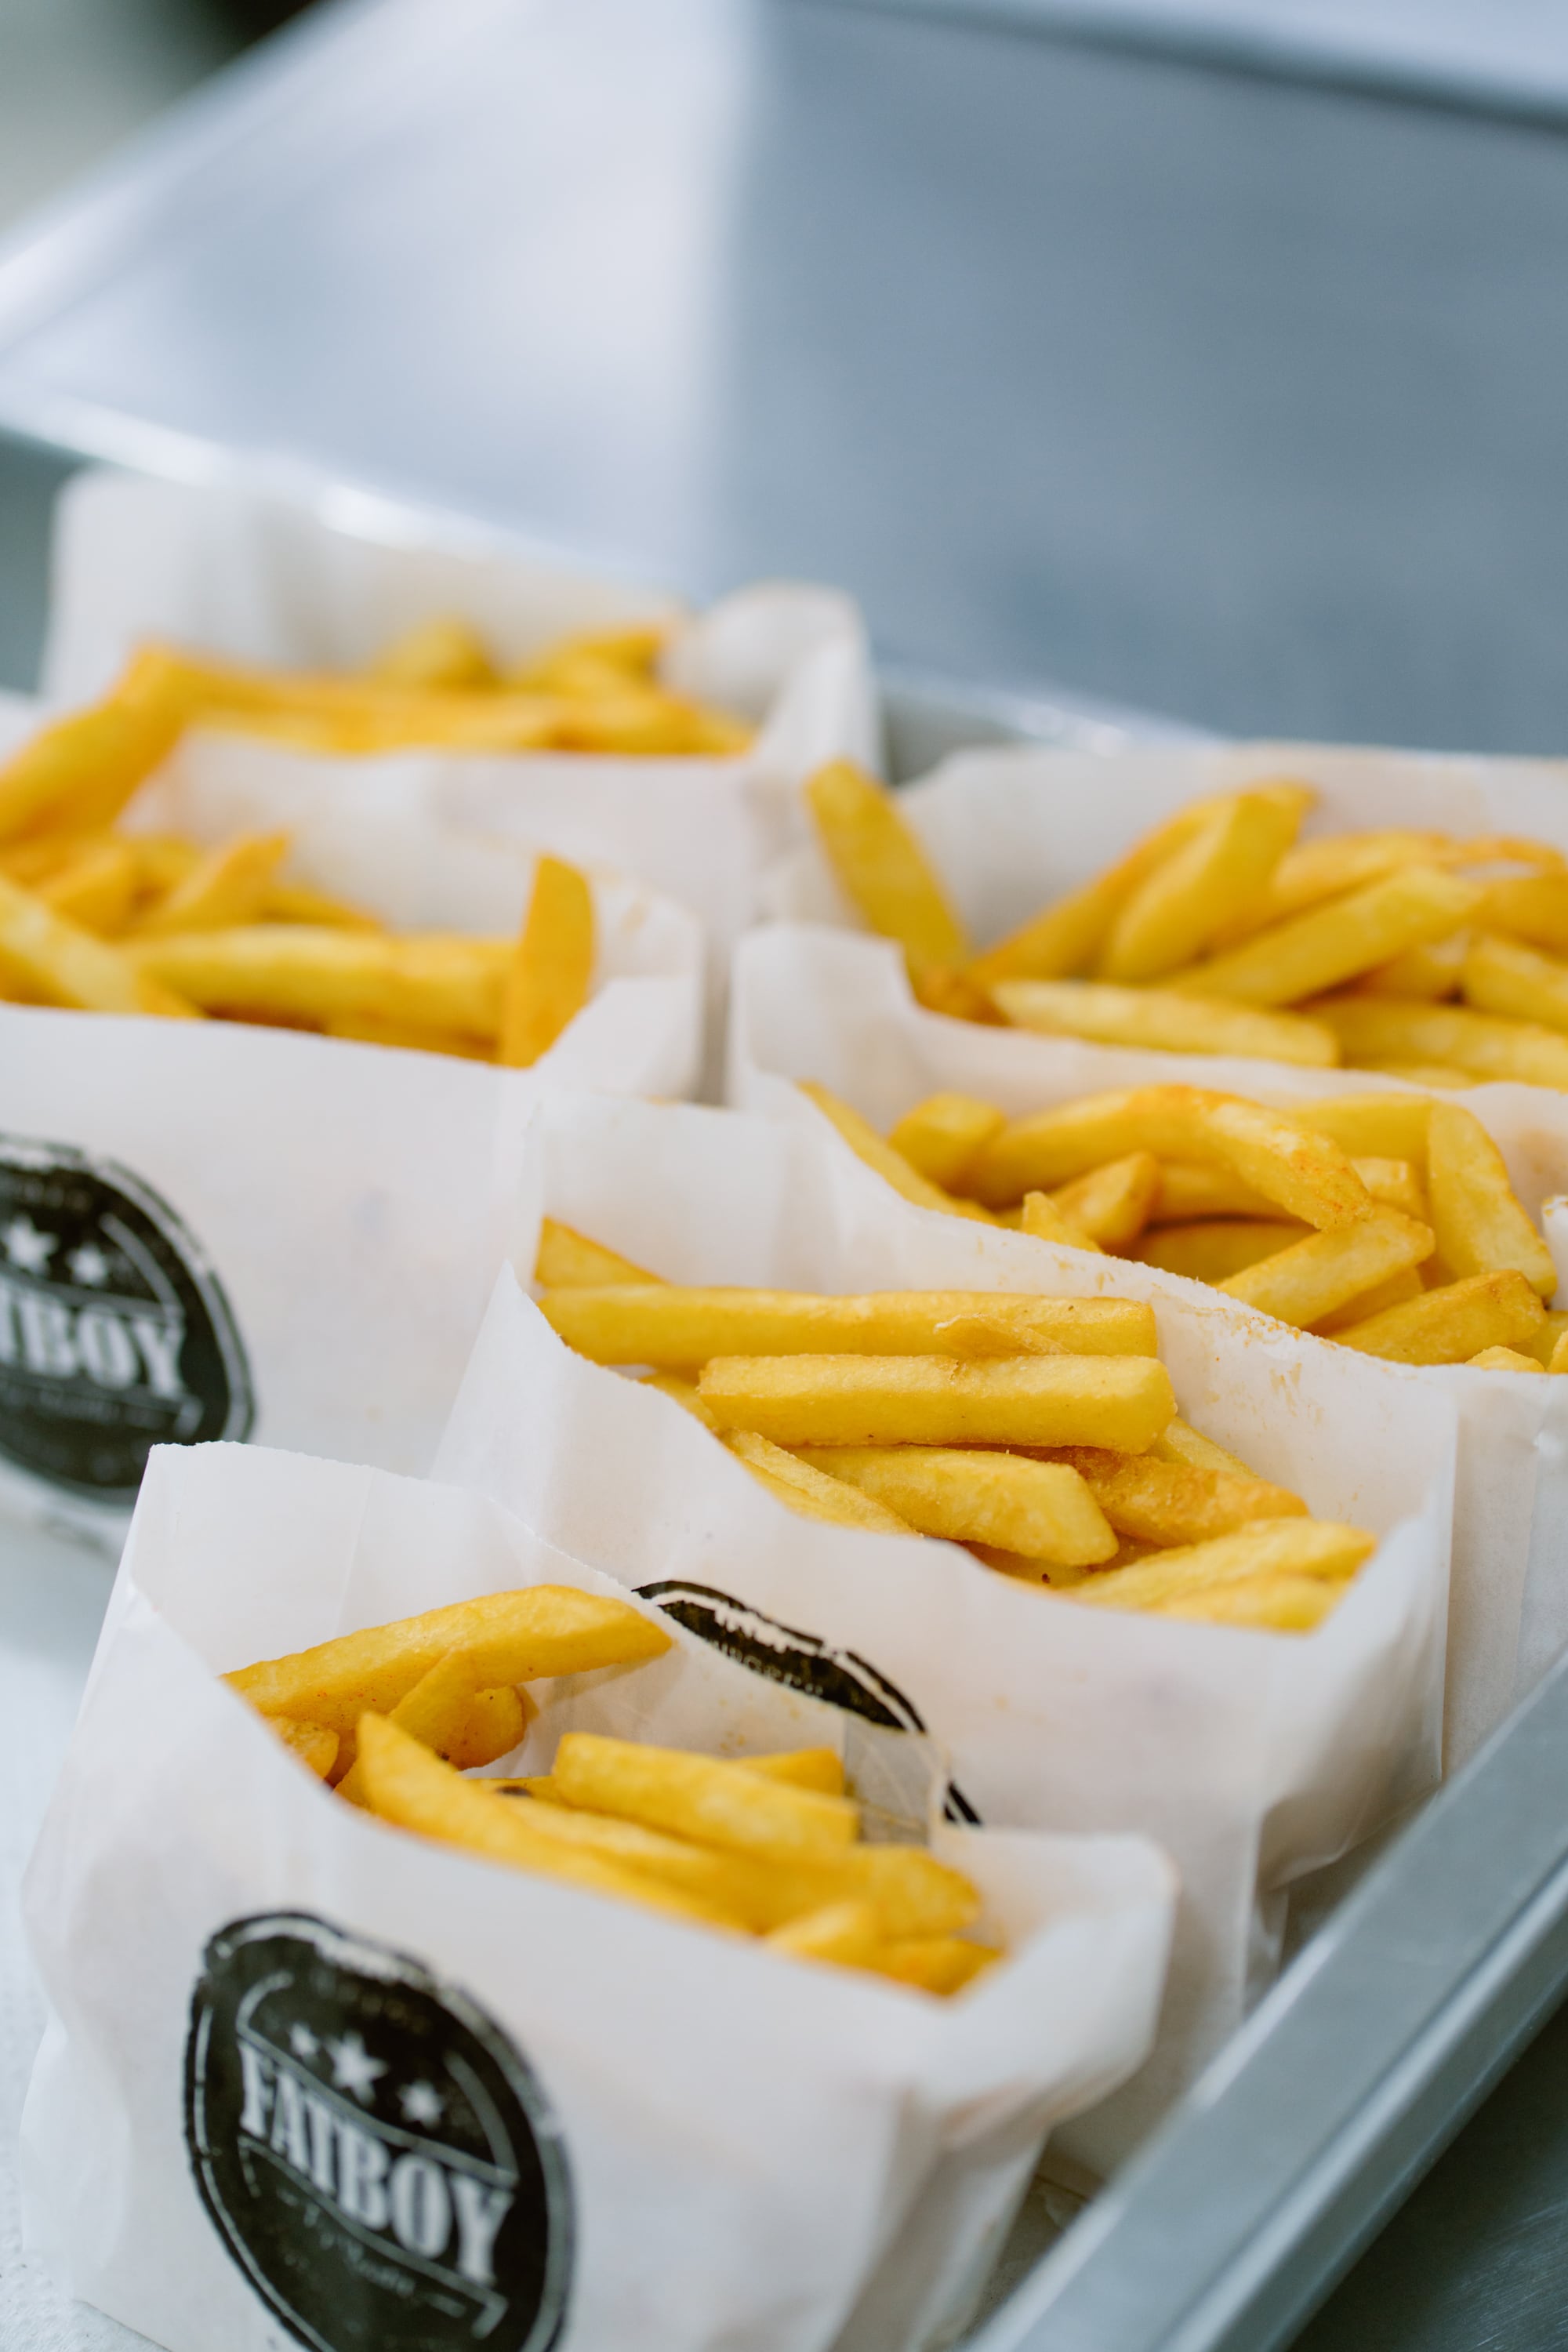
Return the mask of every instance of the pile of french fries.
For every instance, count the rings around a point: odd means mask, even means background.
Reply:
[[[993,1569],[1086,1604],[1283,1632],[1309,1631],[1325,1619],[1374,1546],[1362,1529],[1310,1519],[1302,1502],[1184,1423],[1158,1349],[1154,1313],[1143,1301],[991,1293],[889,1292],[856,1297],[671,1285],[561,1223],[545,1221],[536,1266],[541,1308],[563,1340],[594,1362],[633,1370],[697,1417],[775,1498],[804,1516],[864,1530],[952,1539]]]
[[[977,954],[920,842],[882,785],[840,761],[811,778],[805,794],[819,842],[842,888],[870,928],[904,948],[915,994],[929,1011],[1125,1047],[1363,1068],[1438,1088],[1506,1079],[1568,1089],[1568,862],[1557,849],[1530,839],[1384,829],[1297,841],[1314,793],[1288,780],[1195,801],[1141,839],[1104,872],[1046,907],[1013,933]]]
[[[533,1710],[523,1687],[531,1680],[645,1663],[670,1648],[669,1635],[629,1605],[556,1585],[489,1595],[343,1637],[226,1676],[301,1761],[345,1799],[397,1827],[601,1895],[638,1904],[684,1921],[752,1937],[783,1955],[859,1969],[936,1996],[958,1993],[1001,1954],[964,1935],[982,1910],[978,1892],[963,1875],[916,1845],[860,1843],[860,1817],[835,1751],[818,1748],[731,1760],[585,1733],[563,1736],[550,1774],[520,1780],[471,1776],[520,1744]]]

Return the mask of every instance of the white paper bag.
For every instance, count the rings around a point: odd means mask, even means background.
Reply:
[[[795,1127],[687,1108],[565,1101],[541,1107],[510,1254],[519,1276],[532,1271],[540,1213],[550,1213],[671,1280],[852,1292],[927,1286],[1140,1297],[1156,1304],[1165,1359],[1185,1416],[1326,1516],[1366,1526],[1384,1541],[1329,1622],[1308,1639],[1079,1609],[984,1569],[957,1547],[827,1527],[780,1506],[691,1418],[668,1399],[571,1353],[509,1272],[503,1272],[440,1452],[436,1475],[494,1496],[549,1539],[671,1608],[732,1654],[867,1714],[929,1727],[952,1756],[952,1808],[1000,1824],[1148,1833],[1175,1858],[1184,1889],[1173,1973],[1156,2056],[1131,2086],[1068,2135],[1072,2152],[1100,2168],[1119,2155],[1230,2032],[1277,1963],[1288,1882],[1338,1855],[1429,1787],[1436,1773],[1454,1429],[1453,1409],[1368,1360],[1305,1344],[1165,1276],[909,1206],[837,1143]]]
[[[445,2346],[583,2352],[890,2352],[950,2344],[962,2324],[1048,2128],[1136,2064],[1152,2032],[1169,1932],[1173,1874],[1147,1843],[935,1829],[938,1850],[975,1877],[1011,1958],[950,2005],[511,1871],[384,1826],[333,1798],[216,1675],[249,1661],[437,1605],[538,1582],[611,1589],[479,1497],[298,1457],[224,1447],[156,1454],[150,1468],[80,1718],[26,1884],[27,1927],[52,2012],[24,2119],[29,2234],[70,2288],[173,2352],[273,2352],[288,2336],[331,2352],[437,2352]],[[753,1676],[675,1627],[676,1648],[653,1664],[533,1685],[542,1708],[523,1748],[493,1769],[546,1770],[562,1731],[585,1727],[734,1756],[826,1739],[857,1759],[842,1714]]]
[[[819,1132],[826,1124],[792,1082],[812,1078],[846,1099],[884,1132],[913,1104],[943,1088],[977,1095],[1016,1117],[1094,1092],[1179,1079],[1280,1105],[1354,1091],[1389,1091],[1395,1082],[1367,1073],[1141,1052],[963,1023],[923,1012],[911,995],[901,953],[891,943],[817,925],[775,924],[743,940],[734,959],[729,1048],[729,1099],[740,1108],[799,1121]],[[1568,1381],[1458,1367],[1403,1370],[1399,1376],[1453,1402],[1460,1420],[1447,1655],[1444,1760],[1454,1770],[1534,1686],[1568,1640],[1568,1569],[1560,1533],[1568,1507]],[[1548,1199],[1568,1188],[1568,1095],[1513,1084],[1480,1086],[1444,1097],[1472,1110],[1499,1143],[1525,1208],[1540,1219]],[[1279,1330],[1269,1318],[1252,1316],[1256,1328]],[[1331,1343],[1303,1339],[1305,1348],[1331,1349]]]
[[[661,617],[677,622],[662,670],[672,688],[733,709],[759,726],[753,744],[734,758],[630,758],[545,752],[493,756],[423,751],[364,760],[327,759],[221,734],[195,734],[185,747],[187,766],[223,780],[278,765],[318,800],[368,794],[393,807],[638,877],[696,911],[717,939],[731,940],[752,916],[763,870],[801,836],[797,786],[817,763],[840,755],[877,763],[880,720],[864,627],[852,600],[826,587],[763,583],[684,618],[673,599],[445,523],[339,496],[313,509],[235,488],[196,487],[96,470],[74,478],[58,502],[46,683],[50,697],[75,701],[103,690],[136,641],[158,635],[247,661],[313,667],[362,666],[399,632],[437,613],[461,612],[514,664],[563,635]]]

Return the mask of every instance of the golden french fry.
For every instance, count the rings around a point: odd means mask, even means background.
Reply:
[[[101,703],[46,725],[0,767],[0,838],[8,841],[35,830],[110,824],[143,781],[164,761],[178,734],[177,720],[158,709],[132,700],[117,690]]]
[[[1059,1208],[1049,1193],[1032,1190],[1025,1195],[1019,1216],[1019,1230],[1032,1237],[1044,1239],[1062,1246],[1073,1247],[1100,1254],[1099,1243],[1092,1239],[1077,1221]]]
[[[1301,1101],[1292,1106],[1291,1118],[1334,1140],[1353,1160],[1363,1156],[1405,1160],[1420,1171],[1425,1164],[1429,1102],[1407,1094],[1367,1093]]]
[[[569,1853],[584,1853],[675,1890],[752,1932],[764,1930],[839,1893],[837,1884],[822,1872],[780,1871],[775,1865],[697,1843],[632,1822],[567,1806],[548,1776],[523,1780],[489,1780],[468,1784],[517,1804],[517,1811],[536,1836]]]
[[[922,845],[897,808],[894,795],[853,763],[838,759],[817,770],[805,784],[805,798],[822,848],[842,888],[872,930],[899,941],[913,964],[964,965],[971,950],[962,922],[950,905]]]
[[[477,1039],[493,1038],[498,1032],[510,950],[506,941],[435,936],[398,938],[326,926],[310,927],[267,924],[134,940],[123,951],[140,975],[174,991],[205,1010],[266,1020],[378,1019]]]
[[[700,1398],[694,1381],[675,1372],[649,1372],[639,1376],[638,1384],[667,1396],[714,1434],[718,1434],[718,1425]]]
[[[1058,1211],[1099,1244],[1117,1249],[1135,1240],[1147,1223],[1163,1184],[1161,1164],[1150,1151],[1135,1151],[1106,1163],[1058,1189],[1050,1196]]]
[[[387,928],[378,918],[333,896],[306,885],[273,879],[266,890],[259,911],[262,919],[287,924],[335,927],[379,932]]]
[[[1255,1103],[1194,1087],[1170,1086],[1089,1097],[1012,1123],[980,1156],[968,1180],[982,1201],[1001,1207],[1032,1189],[1048,1189],[1133,1150],[1148,1150],[1163,1160],[1195,1161],[1223,1167],[1282,1212],[1322,1229],[1352,1222],[1371,1205],[1365,1188],[1338,1144],[1295,1118]]]
[[[1194,967],[1167,984],[1204,997],[1229,997],[1258,1005],[1295,1004],[1331,989],[1409,949],[1446,936],[1468,920],[1481,895],[1475,887],[1436,866],[1410,866],[1358,890],[1259,932],[1244,944]]]
[[[323,1726],[281,1717],[265,1716],[265,1719],[285,1746],[319,1779],[327,1780],[337,1759],[340,1743],[337,1732]]]
[[[967,1169],[984,1147],[1006,1125],[1005,1115],[994,1106],[957,1092],[934,1094],[904,1114],[889,1133],[888,1143],[925,1180],[949,1193],[957,1188]]]
[[[1409,950],[1363,975],[1352,984],[1357,992],[1439,1002],[1458,994],[1468,943],[1468,934],[1458,931],[1447,938]]]
[[[777,1499],[801,1515],[822,1521],[885,1534],[913,1535],[918,1532],[910,1521],[875,1497],[833,1477],[752,1431],[735,1430],[722,1439],[728,1448]]]
[[[1091,1568],[1076,1567],[983,1543],[971,1543],[966,1548],[981,1564],[1022,1582],[1060,1590],[1073,1587],[1100,1568],[1121,1564],[1121,1545],[1109,1559]]]
[[[149,644],[139,650],[119,689],[188,725],[275,736],[313,749],[361,753],[423,744],[458,749],[500,751],[537,749],[560,738],[564,706],[542,696],[509,691],[456,692],[396,685],[367,677],[315,673],[275,672]]]
[[[346,1735],[364,1710],[385,1715],[449,1652],[497,1642],[508,1643],[506,1661],[517,1669],[503,1679],[515,1683],[644,1661],[662,1654],[671,1646],[668,1633],[629,1604],[560,1586],[544,1585],[477,1598],[378,1627],[345,1634],[302,1652],[235,1671],[224,1679],[265,1713],[317,1722]]]
[[[923,1356],[1044,1352],[1123,1356],[1153,1354],[1156,1342],[1152,1308],[1136,1300],[1056,1298],[1024,1293],[890,1291],[849,1297],[760,1289],[686,1287],[670,1284],[635,1284],[607,1287],[575,1286],[542,1295],[540,1308],[564,1342],[595,1361],[679,1369],[723,1355],[785,1356],[791,1353]]]
[[[1343,1329],[1423,1294],[1428,1286],[1423,1276],[1433,1261],[1427,1260],[1420,1270],[1408,1266],[1349,1300],[1331,1313],[1315,1320],[1310,1328],[1317,1337],[1334,1337]]]
[[[1568,1372],[1568,1335],[1560,1334],[1555,1342],[1546,1366],[1548,1371],[1554,1374]]]
[[[1545,1368],[1532,1356],[1505,1346],[1495,1346],[1485,1349],[1468,1360],[1470,1368],[1511,1370],[1543,1374]]]
[[[832,1748],[821,1746],[733,1759],[742,1768],[776,1780],[840,1797],[846,1793],[843,1759]]]
[[[1306,1514],[1306,1503],[1288,1490],[1246,1475],[1162,1458],[1152,1453],[1131,1457],[1085,1446],[1068,1450],[1063,1458],[1080,1474],[1111,1528],[1120,1536],[1159,1546],[1191,1546],[1227,1535],[1255,1521]]]
[[[1264,1573],[1227,1585],[1214,1587],[1158,1604],[1152,1613],[1173,1618],[1291,1633],[1310,1632],[1331,1612],[1344,1594],[1344,1582],[1287,1574]]]
[[[132,956],[55,912],[38,897],[0,876],[0,971],[14,972],[47,1003],[81,1010],[181,1018],[196,1018],[196,1009],[188,998],[141,966]]]
[[[968,971],[951,965],[918,961],[910,963],[906,957],[910,991],[921,1009],[951,1018],[988,1025],[1005,1025],[989,992],[978,983]]]
[[[1153,1224],[1190,1223],[1204,1219],[1248,1217],[1278,1218],[1278,1206],[1222,1165],[1175,1160],[1160,1163],[1159,1186],[1148,1222]]]
[[[1216,1219],[1184,1225],[1165,1225],[1150,1230],[1128,1253],[1137,1260],[1193,1280],[1222,1285],[1245,1270],[1268,1262],[1308,1237],[1313,1230],[1298,1223],[1249,1218],[1238,1220]]]
[[[289,835],[283,831],[266,835],[240,835],[224,846],[209,852],[157,905],[137,921],[138,938],[153,938],[183,931],[209,931],[248,924],[259,916],[279,866],[289,848]]]
[[[532,1652],[525,1634],[520,1644],[516,1629],[510,1635],[489,1636],[453,1648],[437,1661],[392,1708],[388,1720],[461,1771],[488,1764],[519,1746],[525,1736],[531,1708],[516,1688],[510,1666],[521,1653],[526,1664]],[[339,1793],[353,1802],[362,1801],[363,1780],[357,1761],[339,1783]]]
[[[856,1155],[904,1198],[916,1205],[984,1222],[986,1213],[971,1202],[956,1198],[918,1173],[901,1153],[880,1137],[867,1119],[816,1082],[800,1081],[799,1089],[831,1123]]]
[[[698,1386],[703,1401],[723,1427],[754,1429],[786,1446],[928,1444],[1102,1444],[1125,1453],[1144,1451],[1165,1426],[1176,1408],[1168,1373],[1157,1359],[1139,1357],[1026,1357],[966,1363],[938,1356],[801,1356],[717,1357],[704,1366]]]
[[[63,869],[36,886],[38,897],[58,916],[100,937],[111,937],[122,930],[135,903],[139,882],[139,863],[128,844],[110,839],[86,848]]]
[[[1421,1364],[1465,1363],[1489,1346],[1526,1347],[1545,1315],[1539,1297],[1522,1275],[1512,1267],[1464,1277],[1337,1331],[1335,1341],[1391,1360]]]
[[[1421,1264],[1434,1254],[1432,1229],[1394,1211],[1376,1208],[1354,1224],[1309,1235],[1273,1256],[1229,1276],[1219,1286],[1226,1295],[1299,1328],[1308,1328],[1391,1276]]]
[[[1148,1610],[1198,1592],[1264,1575],[1293,1575],[1336,1581],[1350,1578],[1376,1548],[1373,1536],[1344,1524],[1295,1517],[1255,1521],[1237,1532],[1201,1544],[1162,1551],[1131,1566],[1101,1571],[1065,1596],[1079,1605]]]
[[[1068,1565],[1089,1565],[1110,1559],[1117,1546],[1105,1517],[1078,1470],[1063,1463],[1044,1463],[1017,1454],[899,1444],[891,1447],[832,1447],[803,1449],[801,1460],[888,1507],[921,1534],[965,1543],[981,1542]]]
[[[1004,1956],[998,1949],[959,1937],[901,1938],[885,1943],[870,1965],[875,1972],[943,1998],[957,1994]]]
[[[993,987],[994,1000],[1013,1025],[1049,1034],[1074,1035],[1100,1043],[1164,1051],[1264,1058],[1311,1066],[1331,1066],[1339,1059],[1335,1039],[1318,1023],[1293,1013],[1258,1012],[1218,996],[1209,998],[1171,987],[1129,988],[1099,982],[1002,981]]]
[[[538,858],[527,915],[507,971],[500,1016],[498,1059],[504,1066],[530,1067],[546,1053],[589,999],[595,960],[595,920],[592,891],[586,878],[575,866],[545,854]]]
[[[1429,1223],[1430,1211],[1426,1194],[1415,1162],[1407,1159],[1367,1155],[1352,1160],[1373,1202]]]
[[[360,1716],[357,1742],[365,1804],[371,1811],[410,1831],[612,1899],[636,1902],[675,1917],[716,1926],[731,1926],[731,1916],[715,1906],[586,1851],[579,1851],[548,1836],[525,1806],[488,1794],[483,1783],[469,1780],[374,1711]]]
[[[1193,1428],[1179,1417],[1173,1418],[1150,1452],[1158,1459],[1186,1464],[1200,1469],[1215,1471],[1249,1482],[1256,1482],[1256,1475],[1243,1460]]]
[[[1568,957],[1568,877],[1555,873],[1542,873],[1492,881],[1487,887],[1475,920],[1481,929],[1517,938],[1558,957]]]
[[[1297,845],[1282,857],[1267,885],[1247,907],[1237,907],[1219,942],[1230,946],[1329,900],[1341,898],[1407,866],[1439,865],[1449,861],[1455,846],[1447,835],[1405,830],[1383,830],[1319,838]]]
[[[490,1062],[494,1058],[492,1043],[457,1032],[427,1027],[412,1022],[388,1019],[367,1013],[343,1013],[328,1015],[321,1024],[325,1034],[344,1041],[370,1044],[391,1048],[442,1054],[474,1061]]]
[[[1515,1194],[1500,1150],[1473,1114],[1455,1103],[1435,1103],[1429,1120],[1427,1171],[1436,1248],[1445,1265],[1456,1278],[1513,1265],[1544,1299],[1552,1297],[1559,1285],[1552,1254]]]
[[[370,677],[393,685],[426,689],[475,689],[495,686],[499,679],[485,644],[472,625],[460,615],[437,615],[408,629],[386,646],[371,665]]]
[[[809,1862],[833,1856],[857,1841],[859,1810],[850,1800],[763,1779],[732,1762],[575,1731],[561,1738],[551,1775],[566,1804],[626,1819],[708,1845],[783,1863]]]
[[[870,1969],[881,1953],[884,1941],[879,1916],[873,1906],[864,1901],[846,1900],[822,1907],[771,1931],[764,1939],[770,1948],[793,1958],[860,1969]]]
[[[663,1279],[548,1215],[542,1218],[533,1280],[548,1288],[658,1284]]]
[[[1545,1369],[1552,1369],[1552,1360],[1559,1340],[1568,1328],[1568,1310],[1548,1309],[1542,1323],[1526,1344],[1527,1351]]]
[[[618,686],[652,679],[656,662],[669,635],[669,623],[637,623],[611,630],[578,634],[555,642],[518,667],[509,677],[508,684],[525,690],[553,691],[578,687],[590,673],[602,684],[611,678]]]
[[[1314,1015],[1336,1031],[1347,1063],[1442,1066],[1472,1073],[1477,1079],[1510,1079],[1568,1089],[1568,1039],[1552,1029],[1479,1013],[1468,1007],[1400,1003],[1392,999],[1355,996],[1320,1000],[1312,1008]]]
[[[1519,941],[1481,932],[1472,939],[1463,962],[1461,987],[1465,1002],[1480,1012],[1540,1025],[1556,1032],[1568,1031],[1568,963]]]
[[[1133,891],[1118,912],[1098,962],[1099,975],[1110,982],[1149,982],[1189,964],[1210,945],[1234,909],[1252,903],[1293,841],[1313,796],[1304,787],[1289,795],[1279,792],[1237,794],[1215,808],[1194,835]]]

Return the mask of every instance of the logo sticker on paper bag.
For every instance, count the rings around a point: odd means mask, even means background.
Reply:
[[[465,1996],[401,1955],[303,1915],[279,1914],[237,1921],[210,1940],[193,2001],[186,2060],[186,2139],[201,2198],[228,2251],[272,2312],[312,2352],[439,2352],[471,2345],[490,2352],[548,2352],[564,2324],[572,2260],[572,2193],[559,2129],[532,2073],[497,2024]]]
[[[131,1506],[153,1444],[247,1437],[254,1415],[246,1358],[226,1298],[199,1246],[169,1206],[126,1170],[65,1146],[0,1137],[0,1455],[74,1496],[112,1506]]]

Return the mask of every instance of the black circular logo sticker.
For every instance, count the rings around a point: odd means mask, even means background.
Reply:
[[[560,2131],[532,2073],[499,2027],[466,1996],[403,1956],[303,1915],[278,1914],[237,1921],[211,1939],[192,2002],[185,2074],[185,2134],[200,2196],[227,2250],[271,2311],[312,2352],[448,2352],[471,2345],[490,2352],[547,2352],[564,2325],[573,2255],[572,2192]]]
[[[245,1355],[226,1300],[198,1244],[168,1205],[126,1170],[65,1146],[0,1137],[0,1455],[73,1495],[114,1507],[132,1505],[153,1444],[247,1437],[255,1412]]]

